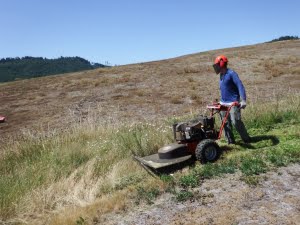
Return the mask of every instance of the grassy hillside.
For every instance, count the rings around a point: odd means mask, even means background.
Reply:
[[[299,78],[300,66],[300,41],[285,41],[279,42],[212,51],[161,61],[80,72],[63,76],[46,77],[0,84],[0,113],[7,116],[8,122],[0,125],[0,223],[17,224],[101,224],[101,216],[109,212],[123,212],[138,204],[150,204],[159,196],[168,192],[174,197],[174,201],[182,201],[195,198],[193,187],[201,185],[204,180],[235,172],[242,173],[241,181],[251,186],[259,185],[261,181],[259,174],[293,163],[300,163],[300,114]],[[245,145],[238,139],[236,145],[227,146],[223,139],[219,143],[224,151],[220,160],[213,164],[202,165],[198,163],[171,176],[152,177],[131,159],[133,154],[146,155],[157,152],[160,147],[172,141],[172,121],[190,118],[199,113],[205,113],[205,105],[219,96],[218,85],[218,78],[214,73],[211,66],[214,57],[221,53],[229,56],[230,66],[238,72],[246,88],[248,96],[248,105],[243,114],[244,120],[250,134],[254,140],[251,144]]]
[[[211,65],[216,55],[225,54],[229,59],[229,66],[237,71],[246,88],[249,102],[254,103],[259,100],[270,101],[276,99],[277,95],[287,95],[299,91],[300,85],[300,40],[285,41],[211,51],[160,61],[109,68],[101,68],[89,71],[84,71],[66,75],[45,77],[0,84],[0,114],[7,116],[8,123],[0,125],[0,137],[15,135],[26,132],[26,130],[56,130],[63,129],[76,122],[86,120],[91,113],[97,113],[103,120],[134,121],[152,121],[175,115],[178,116],[200,110],[213,100],[219,97],[218,77],[214,72]]]
[[[251,185],[257,185],[260,179],[257,175],[277,167],[300,162],[300,118],[299,114],[300,104],[300,96],[293,96],[286,99],[281,99],[274,102],[251,105],[245,110],[244,119],[250,133],[254,140],[251,144],[245,145],[238,141],[238,145],[228,146],[223,141],[219,142],[225,151],[222,157],[217,163],[202,165],[198,163],[183,174],[178,172],[174,177],[163,176],[159,179],[152,178],[132,160],[132,151],[139,155],[146,155],[156,152],[159,147],[172,141],[171,121],[178,118],[169,118],[159,124],[152,123],[116,124],[99,120],[96,116],[81,124],[75,125],[62,135],[45,133],[38,136],[27,136],[22,140],[7,145],[2,153],[0,163],[0,216],[5,221],[32,221],[32,216],[39,223],[46,220],[51,224],[73,224],[83,218],[86,224],[90,224],[93,217],[112,211],[124,210],[133,205],[142,202],[150,204],[159,194],[170,191],[179,202],[193,197],[194,193],[186,188],[200,185],[202,180],[228,173],[240,171],[244,174],[243,181]]]

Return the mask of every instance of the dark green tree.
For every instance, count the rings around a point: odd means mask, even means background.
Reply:
[[[46,76],[50,75],[74,72],[85,70],[89,70],[101,67],[105,67],[105,65],[97,63],[91,63],[87,60],[79,57],[62,57],[55,59],[49,59],[41,57],[34,57],[26,56],[21,58],[18,57],[14,58],[4,58],[0,59],[0,82],[13,81],[19,79],[26,79],[36,77]]]

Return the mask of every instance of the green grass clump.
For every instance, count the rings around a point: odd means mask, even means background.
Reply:
[[[208,163],[203,165],[199,165],[194,168],[193,173],[192,171],[193,176],[197,177],[202,180],[205,179],[209,179],[213,177],[220,176],[221,176],[224,174],[230,174],[235,172],[238,168],[238,162],[232,159],[227,159],[229,160],[223,160],[222,163]]]
[[[263,159],[259,156],[247,156],[241,160],[241,164],[239,168],[243,174],[244,174],[247,176],[254,175],[258,175],[262,173],[265,173],[268,169],[268,167]]]
[[[174,183],[174,177],[170,175],[164,174],[163,173],[160,177],[161,180],[166,183]]]
[[[194,197],[194,193],[190,191],[184,190],[182,190],[180,191],[175,194],[175,197],[176,201],[181,202],[193,199]]]
[[[254,175],[250,175],[246,176],[242,176],[241,179],[243,181],[250,186],[256,186],[260,183],[261,179],[260,176]]]
[[[160,193],[159,189],[156,187],[152,187],[148,189],[143,188],[145,187],[140,186],[139,185],[137,189],[136,204],[140,204],[141,201],[145,201],[148,204],[153,204],[153,201]]]
[[[192,175],[193,174],[188,174],[190,175],[186,175],[179,178],[181,179],[179,181],[181,186],[185,188],[190,187],[194,188],[194,187],[198,186],[199,182],[199,178],[198,180],[197,177]]]
[[[143,180],[143,177],[140,175],[135,174],[131,174],[127,176],[121,178],[117,184],[116,183],[115,188],[116,190],[120,190],[124,189],[129,186],[132,185],[136,184]]]

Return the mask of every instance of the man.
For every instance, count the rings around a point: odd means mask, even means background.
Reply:
[[[237,73],[227,67],[228,60],[226,56],[220,54],[215,60],[213,67],[216,73],[216,74],[220,74],[220,85],[221,99],[220,104],[225,105],[230,105],[234,102],[240,102],[240,106],[233,106],[230,111],[230,115],[224,127],[225,136],[229,144],[234,144],[235,142],[234,136],[232,130],[232,123],[236,129],[245,143],[250,143],[250,138],[243,122],[241,119],[241,109],[244,109],[246,106],[246,94],[245,89]],[[226,113],[225,111],[221,111],[221,118],[223,119]]]

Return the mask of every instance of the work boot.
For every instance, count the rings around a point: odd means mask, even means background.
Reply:
[[[246,145],[247,144],[251,143],[251,137],[249,135],[247,139],[243,139],[243,141]]]
[[[234,136],[232,136],[228,135],[226,138],[227,139],[227,143],[230,144],[235,144],[236,143],[235,140]]]

